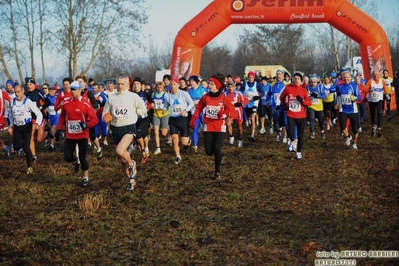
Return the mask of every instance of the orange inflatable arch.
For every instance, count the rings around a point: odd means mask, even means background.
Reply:
[[[203,47],[210,41],[231,24],[299,23],[319,23],[326,22],[359,43],[365,78],[369,79],[375,68],[381,71],[387,68],[391,77],[393,73],[388,40],[385,31],[375,20],[363,12],[347,0],[214,0],[210,4],[179,31],[174,43],[171,66],[171,74],[174,79],[189,75],[199,75]]]

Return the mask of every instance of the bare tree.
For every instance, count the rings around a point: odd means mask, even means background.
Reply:
[[[227,45],[219,46],[215,46],[211,44],[207,44],[203,49],[202,54],[202,62],[200,70],[200,75],[207,78],[211,77],[214,73],[229,73],[233,70],[228,63],[231,56],[230,50]]]
[[[85,0],[76,1],[70,0],[61,0],[56,2],[55,13],[59,18],[59,23],[56,35],[63,37],[55,39],[59,41],[60,45],[60,52],[64,54],[68,59],[70,76],[75,77],[78,73],[78,69],[82,69],[80,74],[86,74],[94,64],[96,58],[100,55],[103,50],[112,47],[116,54],[118,48],[126,54],[132,51],[133,43],[139,44],[138,35],[142,24],[146,23],[147,17],[145,10],[141,5],[144,0],[129,0],[115,1],[101,0],[97,1]]]
[[[2,15],[0,18],[1,24],[5,26],[2,27],[0,39],[1,45],[1,53],[0,57],[2,61],[2,65],[4,70],[6,74],[9,79],[13,79],[10,74],[8,68],[9,60],[5,60],[9,58],[15,63],[21,82],[23,80],[23,76],[21,66],[23,64],[20,53],[19,46],[20,41],[17,33],[20,29],[17,22],[21,21],[22,17],[20,12],[14,8],[15,1],[9,0],[2,0],[0,3],[0,11]]]

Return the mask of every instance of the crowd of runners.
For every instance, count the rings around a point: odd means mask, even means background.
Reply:
[[[326,138],[326,133],[335,125],[340,125],[344,146],[358,150],[358,137],[368,109],[372,129],[371,136],[381,137],[383,117],[391,121],[391,97],[395,87],[399,89],[398,75],[393,80],[386,69],[382,73],[374,71],[371,79],[367,81],[359,73],[354,77],[347,71],[325,73],[320,76],[313,74],[306,76],[300,72],[295,72],[292,77],[281,70],[277,70],[273,79],[256,75],[253,71],[247,73],[248,80],[242,80],[236,76],[216,74],[206,80],[196,76],[173,79],[168,74],[152,88],[138,77],[134,78],[123,74],[116,78],[116,83],[99,84],[85,76],[79,76],[74,79],[64,78],[62,88],[45,83],[39,86],[33,78],[28,78],[22,86],[10,80],[6,81],[6,90],[0,92],[0,130],[7,130],[12,140],[9,144],[0,139],[0,147],[4,152],[5,159],[10,159],[10,153],[17,153],[26,157],[26,174],[33,174],[33,164],[40,159],[36,151],[36,144],[44,142],[51,153],[58,149],[60,141],[64,142],[64,161],[73,162],[75,174],[82,170],[81,185],[87,186],[89,179],[89,163],[87,159],[87,151],[91,146],[100,161],[103,156],[102,146],[107,146],[110,132],[115,151],[121,162],[124,174],[128,180],[127,190],[131,191],[135,188],[137,174],[136,163],[131,157],[132,150],[141,151],[141,163],[145,164],[151,155],[156,156],[162,153],[161,141],[165,140],[175,154],[174,164],[182,164],[182,155],[190,149],[198,153],[199,135],[202,130],[205,154],[214,157],[214,178],[219,179],[221,174],[222,148],[226,135],[229,145],[245,146],[243,132],[243,123],[250,129],[249,141],[256,142],[259,133],[274,135],[275,141],[286,143],[288,150],[295,152],[296,159],[303,159],[302,152],[305,136],[305,128],[309,127],[309,139]],[[154,141],[155,151],[149,151],[149,141]]]

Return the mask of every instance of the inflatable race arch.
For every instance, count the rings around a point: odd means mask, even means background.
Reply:
[[[365,79],[371,78],[371,73],[377,68],[382,74],[382,69],[388,69],[391,77],[393,73],[388,40],[385,31],[376,21],[352,4],[347,0],[214,0],[203,10],[179,31],[174,42],[171,66],[171,74],[173,78],[186,77],[190,75],[199,75],[203,47],[231,24],[257,24],[274,23],[278,24],[291,23],[321,23],[326,22],[359,43],[363,65]]]

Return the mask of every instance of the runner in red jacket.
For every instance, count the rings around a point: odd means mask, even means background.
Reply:
[[[208,156],[215,155],[215,170],[214,179],[220,179],[220,170],[222,159],[222,154],[221,150],[226,132],[226,118],[238,119],[238,115],[235,107],[225,94],[222,93],[223,87],[224,76],[220,74],[211,76],[209,86],[210,91],[201,98],[196,106],[196,110],[190,121],[190,126],[194,129],[196,119],[198,118],[201,112],[205,109],[203,121],[204,121],[204,139],[205,151]]]
[[[64,153],[64,159],[68,162],[75,162],[77,159],[74,155],[75,146],[78,145],[79,149],[79,158],[83,172],[83,176],[81,180],[83,186],[88,185],[88,176],[89,164],[86,158],[87,148],[88,148],[89,128],[94,127],[98,122],[96,114],[90,103],[81,96],[81,85],[78,81],[74,81],[71,85],[72,95],[73,99],[64,104],[59,120],[57,136],[65,123],[66,135]]]
[[[307,90],[302,86],[303,76],[302,74],[298,72],[294,74],[294,83],[286,86],[282,92],[280,96],[280,100],[287,114],[288,126],[288,138],[293,139],[294,135],[295,126],[297,127],[298,135],[298,143],[296,157],[298,159],[302,159],[301,148],[302,150],[304,139],[304,132],[306,125],[306,106],[310,106],[312,103],[308,96]]]

